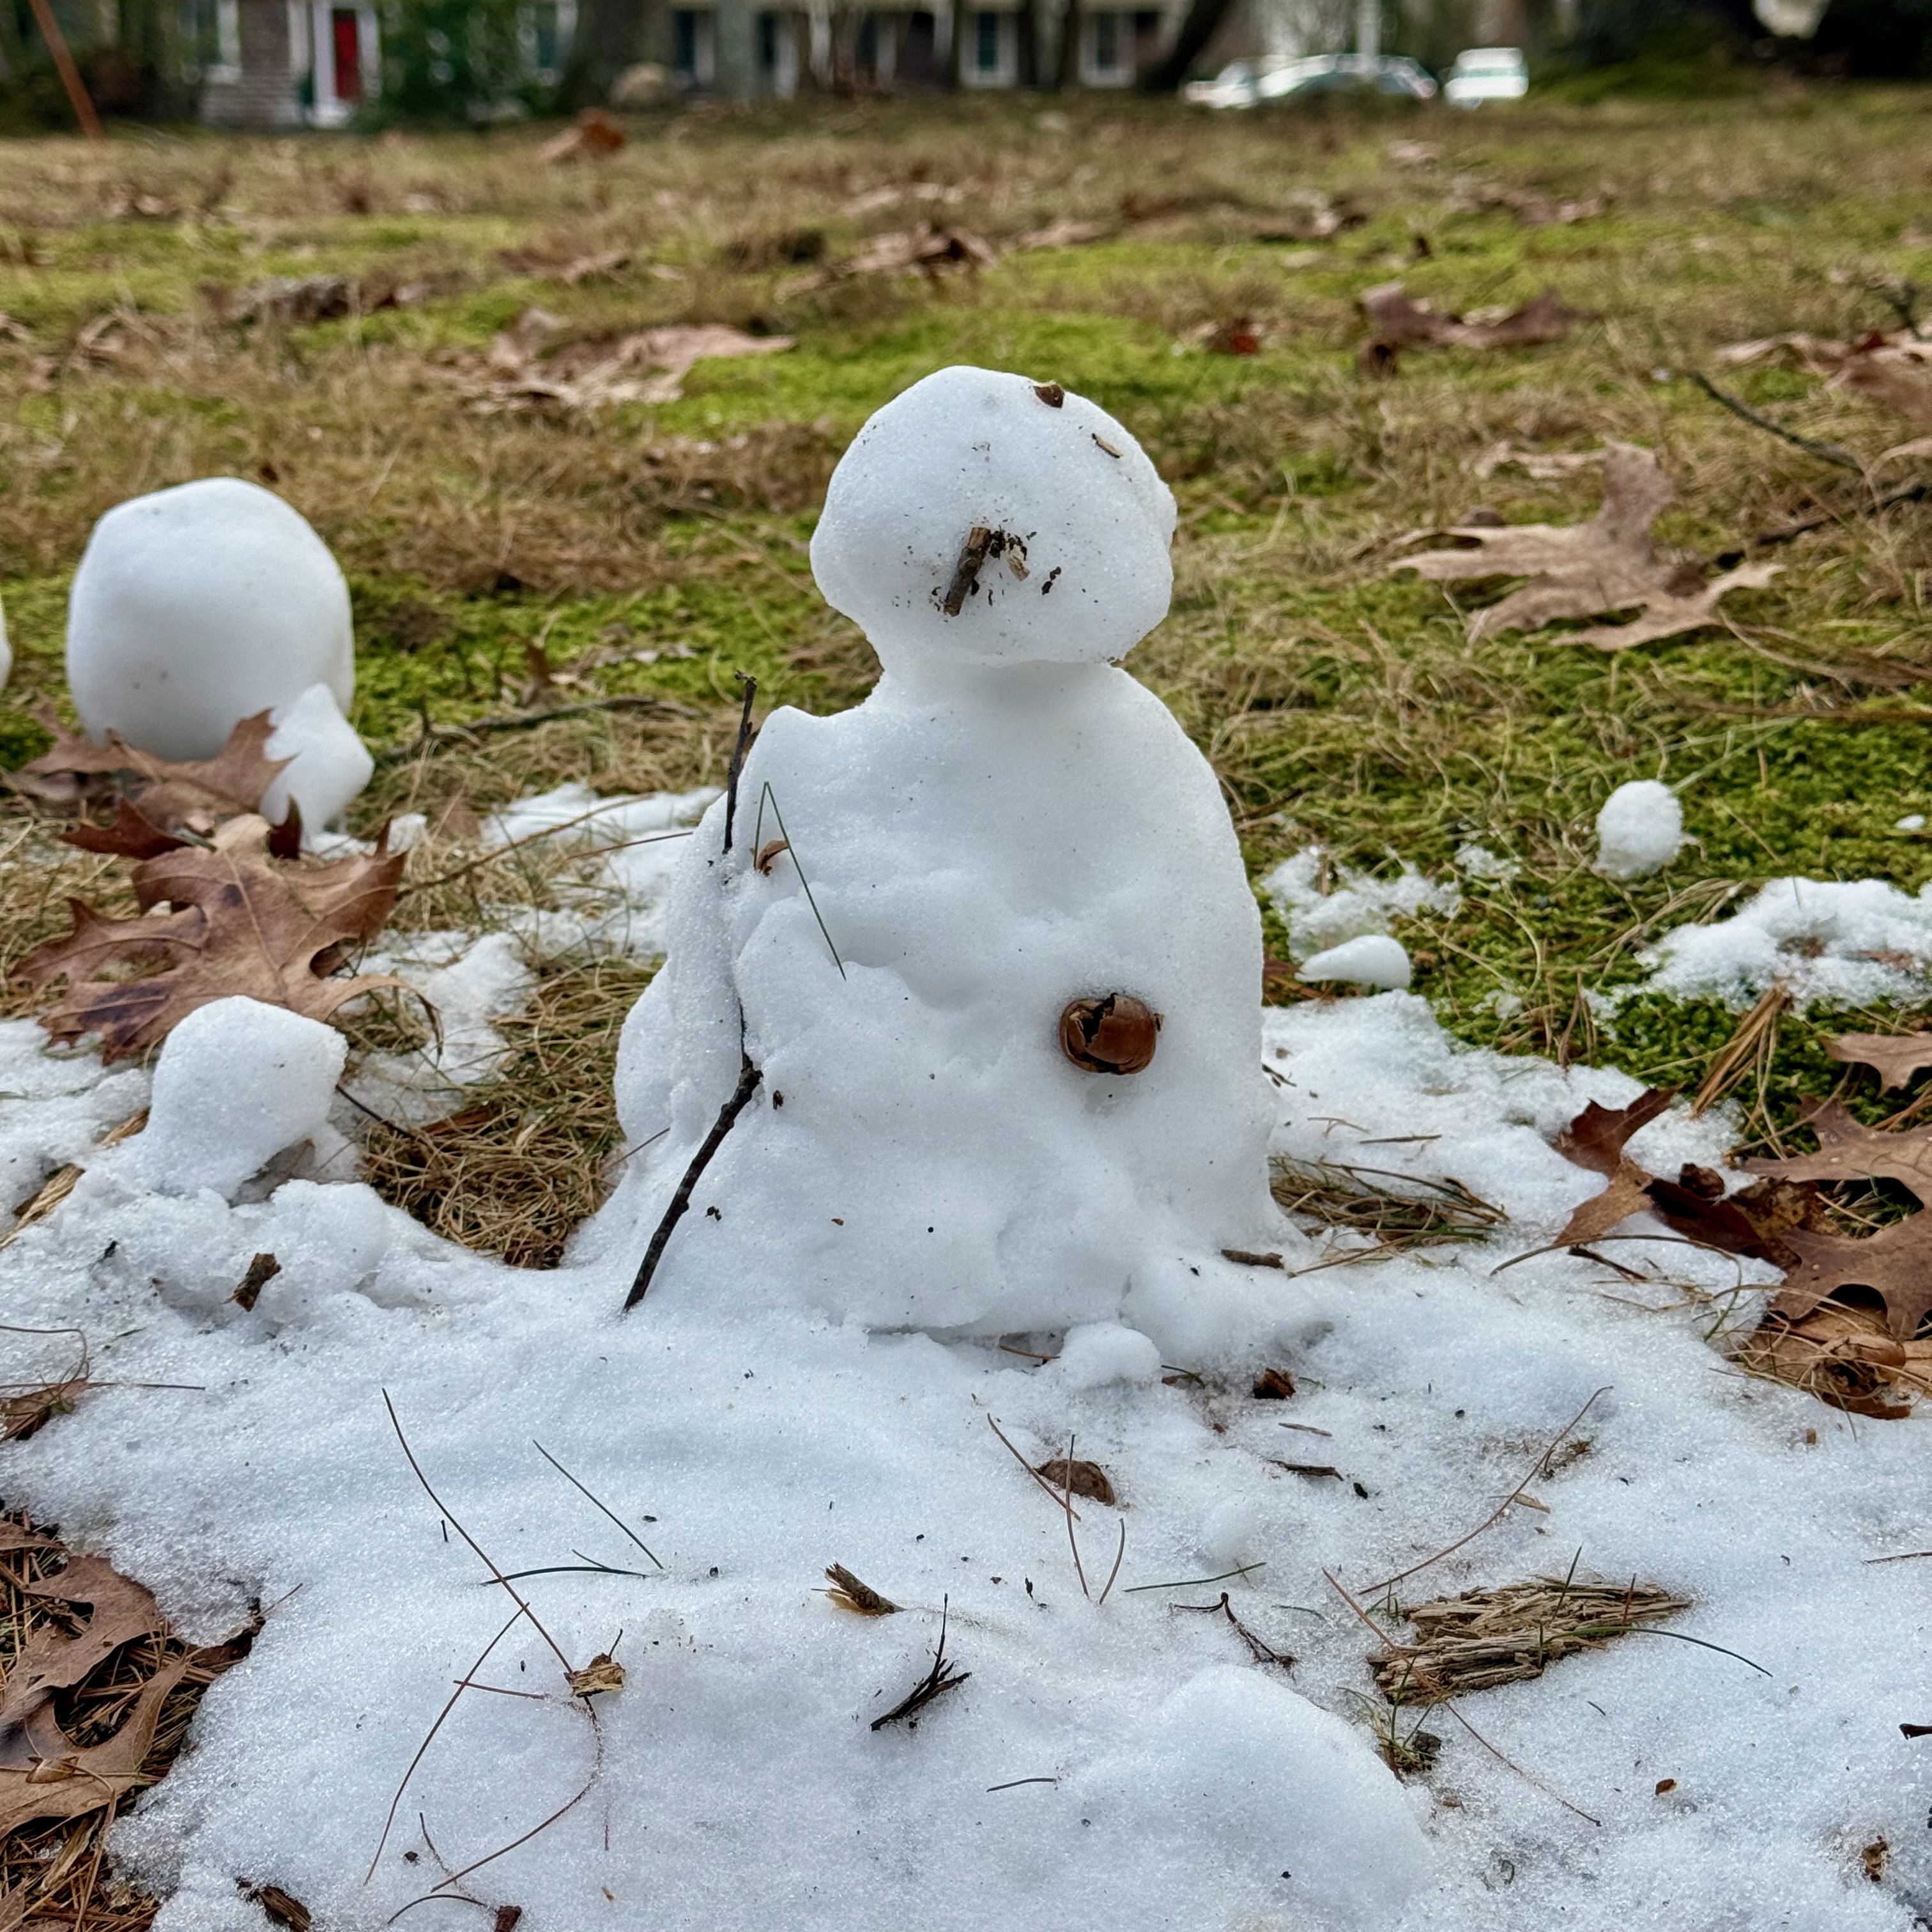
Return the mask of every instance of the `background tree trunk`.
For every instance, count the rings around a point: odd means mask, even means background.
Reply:
[[[1054,85],[1056,91],[1067,92],[1076,89],[1080,86],[1080,54],[1084,15],[1081,0],[1065,0],[1061,10]]]
[[[580,0],[576,27],[559,93],[560,106],[572,110],[604,102],[614,80],[628,67],[640,61],[652,60],[670,67],[670,10],[664,0]]]
[[[1232,0],[1192,0],[1174,42],[1167,55],[1150,69],[1141,83],[1144,90],[1151,93],[1174,93],[1186,82],[1194,64],[1216,33],[1231,10]]]

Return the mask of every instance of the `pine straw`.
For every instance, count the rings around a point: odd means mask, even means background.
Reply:
[[[373,1124],[362,1146],[362,1175],[379,1193],[445,1238],[524,1268],[556,1266],[571,1232],[596,1208],[605,1190],[605,1165],[620,1138],[611,1093],[619,1035],[625,1016],[652,976],[651,969],[623,960],[548,963],[526,1011],[494,1022],[512,1048],[501,1072],[473,1089],[465,1106],[448,1118],[418,1130]]]
[[[1330,1230],[1366,1237],[1371,1245],[1329,1257],[1336,1264],[1444,1241],[1482,1240],[1505,1222],[1507,1215],[1452,1178],[1432,1179],[1329,1162],[1306,1162],[1279,1156],[1270,1160],[1271,1193],[1283,1211]]]
[[[81,1818],[30,1824],[0,1838],[0,1925],[37,1928],[62,1926],[93,1932],[148,1932],[160,1904],[108,1868],[106,1840],[119,1807],[106,1804]],[[99,1744],[114,1736],[133,1710],[140,1687],[188,1648],[171,1636],[142,1636],[116,1649],[73,1688],[56,1694],[54,1712],[63,1730],[82,1748]],[[57,1544],[0,1553],[0,1685],[30,1642],[40,1632],[71,1634],[75,1622],[64,1604],[29,1594],[22,1586],[60,1571],[68,1552]],[[164,1702],[152,1748],[141,1764],[142,1789],[160,1780],[173,1766],[204,1690],[213,1679],[246,1655],[253,1637],[246,1636],[203,1651]],[[8,1512],[7,1520],[23,1523],[25,1517]]]
[[[1632,1582],[1625,1586],[1538,1576],[1532,1580],[1412,1605],[1401,1613],[1420,1634],[1418,1642],[1388,1645],[1370,1661],[1378,1686],[1392,1703],[1436,1705],[1469,1691],[1538,1678],[1550,1661],[1597,1648],[1639,1625],[1670,1616],[1690,1606],[1690,1601],[1658,1586]]]

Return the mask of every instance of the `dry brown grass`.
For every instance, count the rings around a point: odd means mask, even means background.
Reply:
[[[556,1266],[570,1232],[596,1208],[604,1190],[606,1162],[619,1144],[610,1086],[622,1019],[652,976],[649,970],[626,962],[598,960],[548,964],[525,1012],[496,1023],[511,1043],[511,1057],[496,1076],[472,1089],[449,1118],[415,1130],[371,1123],[363,1142],[362,1175],[387,1199],[405,1208],[436,1233],[521,1267]]]
[[[1400,1612],[1419,1634],[1414,1643],[1389,1644],[1370,1661],[1378,1686],[1393,1705],[1432,1706],[1471,1691],[1536,1678],[1552,1661],[1601,1646],[1636,1628],[1688,1609],[1690,1601],[1658,1586],[1630,1582],[1628,1586],[1541,1576],[1528,1582],[1474,1591],[1407,1606]]]

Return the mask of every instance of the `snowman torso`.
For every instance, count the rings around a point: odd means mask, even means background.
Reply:
[[[1029,664],[910,681],[890,675],[863,706],[827,719],[782,710],[768,722],[742,776],[731,853],[723,854],[722,805],[693,839],[674,917],[674,960],[628,1028],[618,1084],[627,1140],[670,1129],[630,1189],[660,1200],[708,1129],[740,1067],[736,1011],[762,1086],[705,1177],[684,1241],[730,1273],[772,1270],[773,1230],[784,1230],[782,1273],[826,1312],[881,1325],[1012,1331],[1117,1316],[1138,1274],[1211,1261],[1266,1216],[1264,1145],[1270,1115],[1258,1058],[1259,919],[1212,772],[1159,700],[1111,665]],[[1060,1014],[1072,999],[1132,993],[1163,1016],[1153,1062],[1132,1076],[1083,1071],[1060,1049]],[[755,860],[778,839],[780,818],[796,849]]]

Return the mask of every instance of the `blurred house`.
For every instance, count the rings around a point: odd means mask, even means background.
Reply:
[[[254,129],[339,127],[380,92],[382,36],[374,0],[193,0],[192,34],[182,78],[195,90],[200,118],[213,126]]]

